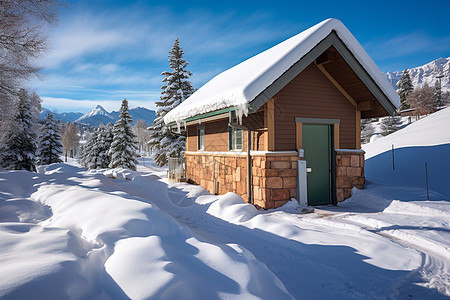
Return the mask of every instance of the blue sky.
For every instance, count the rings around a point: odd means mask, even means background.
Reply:
[[[450,0],[410,1],[335,1],[226,1],[222,2],[206,1],[148,1],[68,0],[68,6],[61,9],[59,24],[49,30],[50,50],[40,62],[43,68],[41,79],[33,80],[32,86],[43,99],[43,106],[59,112],[69,111],[86,112],[100,104],[110,111],[119,109],[121,100],[126,97],[130,102],[131,107],[142,106],[153,110],[161,92],[161,72],[169,69],[167,57],[175,39],[179,38],[193,74],[191,81],[198,88],[219,73],[330,17],[340,19],[359,41],[383,72],[399,70],[422,65],[440,57],[450,57]]]

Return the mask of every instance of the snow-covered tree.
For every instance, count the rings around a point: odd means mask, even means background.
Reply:
[[[147,142],[148,142],[150,138],[150,134],[148,129],[144,120],[138,120],[134,126],[133,128],[134,132],[136,135],[138,143],[138,150],[141,151],[146,151],[147,149]]]
[[[7,123],[12,122],[15,115],[16,99],[19,90],[29,78],[38,73],[39,69],[36,65],[36,59],[44,53],[46,49],[46,41],[47,37],[44,30],[48,23],[52,23],[56,18],[56,10],[60,2],[56,0],[2,0],[0,3],[0,101],[1,105],[0,114],[0,139],[2,138],[1,133],[5,133],[5,129],[9,126]]]
[[[136,153],[137,146],[136,137],[133,132],[131,124],[133,121],[131,116],[128,110],[128,101],[124,99],[121,106],[120,110],[119,119],[114,125],[113,132],[113,141],[109,153],[111,157],[110,167],[115,168],[120,167],[132,170],[136,170],[137,161],[136,158],[137,154]]]
[[[92,151],[92,155],[95,160],[95,168],[107,168],[111,162],[109,151],[111,147],[113,139],[113,128],[111,124],[104,125],[100,124],[97,135],[97,140]]]
[[[0,161],[2,169],[11,170],[21,170],[36,171],[35,165],[36,139],[36,134],[33,128],[35,121],[33,114],[33,110],[30,96],[26,90],[20,89],[17,95],[18,99],[15,111],[15,116],[9,124],[10,127],[6,136],[5,142],[0,152],[1,157]]]
[[[69,124],[65,124],[63,128],[62,139],[64,150],[65,156],[65,160],[67,163],[67,158],[69,154],[73,158],[76,151],[79,146],[79,142],[80,138],[78,134],[78,130],[75,123],[71,123]]]
[[[400,111],[406,109],[410,108],[409,104],[407,100],[407,97],[414,89],[409,73],[407,69],[405,69],[402,74],[401,78],[397,83],[397,88],[398,86],[397,92],[399,95],[401,102],[401,104],[399,108]]]
[[[113,139],[113,128],[111,124],[105,125],[101,124],[90,137],[87,142],[84,148],[81,156],[80,163],[87,169],[91,169],[108,168],[111,161],[109,153]]]
[[[401,123],[401,117],[397,116],[389,116],[389,117],[382,119],[380,129],[381,127],[381,134],[384,136],[386,136],[398,130],[399,127]]]
[[[441,82],[440,80],[436,80],[434,88],[434,92],[433,99],[437,108],[438,108],[444,105],[443,101],[442,92]]]
[[[39,165],[46,165],[54,163],[59,163],[63,161],[60,158],[63,152],[63,146],[61,140],[61,136],[58,125],[53,118],[53,114],[48,113],[41,130],[38,141],[38,147],[36,155],[37,163]]]
[[[373,126],[371,123],[371,119],[363,119],[361,122],[361,142],[365,144],[370,142],[370,138],[371,138],[375,131]]]
[[[156,113],[157,117],[154,122],[150,127],[150,136],[149,145],[155,153],[154,158],[155,162],[160,166],[167,165],[167,157],[181,157],[185,150],[185,138],[184,134],[173,134],[164,122],[164,116],[171,110],[177,106],[192,94],[194,90],[192,83],[188,79],[192,74],[190,71],[186,70],[188,63],[183,57],[184,52],[180,46],[180,42],[177,38],[169,54],[169,61],[171,72],[166,71],[160,74],[164,76],[161,96],[159,102],[155,102],[158,109]]]
[[[98,131],[94,130],[91,134],[82,148],[81,154],[79,160],[80,163],[84,168],[89,169],[93,169],[97,166],[96,165],[95,159],[93,159],[93,151],[98,135]]]

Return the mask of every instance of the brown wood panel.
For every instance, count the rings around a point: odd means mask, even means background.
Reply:
[[[388,115],[387,111],[379,104],[375,97],[341,56],[337,51],[336,60],[331,63],[324,64],[323,66],[326,70],[348,93],[356,102],[372,101],[372,106],[370,111],[366,111],[362,113],[362,118],[377,117],[384,116]],[[329,51],[335,51],[334,47],[330,47]]]
[[[356,145],[355,131],[356,117],[355,108],[315,65],[310,65],[279,92],[275,101],[275,150],[283,151],[296,150],[296,130],[295,117],[335,119],[340,119],[339,131],[340,137],[339,143],[341,148],[350,149],[355,149]]]
[[[197,126],[193,125],[189,126],[187,126],[187,131],[186,150],[189,151],[197,151]]]
[[[205,123],[205,151],[228,151],[228,119],[221,120]]]
[[[212,121],[201,124],[205,126],[205,151],[221,151],[219,152],[229,151],[228,138],[228,119],[221,119],[223,120]],[[267,134],[264,128],[264,112],[262,111],[255,114],[255,116],[251,115],[243,120],[243,125],[253,128],[251,136],[252,140],[252,150],[257,150],[261,151],[264,150],[264,143],[265,135]],[[192,125],[187,127],[187,151],[197,151],[197,125]],[[243,151],[247,151],[247,132],[243,131]]]

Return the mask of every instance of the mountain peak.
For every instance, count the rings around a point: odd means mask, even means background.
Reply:
[[[450,75],[450,57],[446,58],[441,57],[426,64],[421,66],[408,69],[414,87],[421,87],[425,81],[432,87],[438,79],[436,78],[440,75],[445,75],[441,80],[442,92],[450,91],[450,77],[447,75]],[[386,75],[388,79],[391,83],[395,90],[397,89],[396,84],[401,77],[401,71],[396,71],[392,72],[387,72]]]

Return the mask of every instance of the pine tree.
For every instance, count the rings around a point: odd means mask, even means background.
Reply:
[[[106,125],[100,124],[97,133],[97,139],[91,152],[93,165],[98,169],[101,168],[107,168],[111,162],[109,151],[113,140],[113,128],[111,124]]]
[[[398,130],[398,128],[401,123],[401,117],[397,116],[390,116],[386,118],[384,118],[381,122],[381,134],[384,136],[386,136]]]
[[[406,109],[410,108],[409,103],[408,105],[407,97],[414,89],[409,73],[407,69],[405,69],[402,74],[401,79],[398,81],[397,86],[398,87],[397,92],[400,96],[401,104],[399,108],[400,111]]]
[[[94,169],[96,165],[95,164],[95,160],[93,160],[93,154],[92,154],[98,135],[98,131],[94,130],[87,140],[82,150],[79,162],[84,168],[89,169]]]
[[[192,74],[190,71],[186,70],[188,62],[182,58],[184,53],[177,38],[169,54],[169,61],[171,72],[166,71],[161,73],[164,77],[160,101],[156,102],[157,110],[157,117],[154,122],[150,127],[150,137],[149,146],[156,151],[154,158],[155,162],[160,166],[166,165],[168,157],[182,157],[185,150],[185,143],[186,137],[182,134],[175,134],[171,132],[164,122],[164,116],[171,110],[177,106],[192,94],[194,90],[192,83],[187,80]]]
[[[444,105],[443,101],[442,92],[441,82],[440,79],[438,81],[437,79],[435,83],[433,99],[435,103],[435,106],[438,108]]]
[[[121,167],[127,169],[136,170],[137,161],[136,158],[136,152],[137,146],[136,137],[132,129],[131,123],[133,122],[132,118],[128,111],[128,102],[125,98],[122,102],[122,105],[120,109],[119,120],[114,124],[113,133],[113,139],[109,153],[111,157],[110,167],[113,168]]]
[[[36,139],[36,134],[33,128],[35,119],[34,118],[30,95],[24,89],[20,89],[18,93],[18,100],[15,111],[15,117],[11,122],[9,132],[6,137],[6,141],[1,150],[1,168],[8,170],[21,170],[36,171],[35,165]]]
[[[371,119],[363,119],[361,122],[361,142],[365,144],[365,143],[369,143],[371,138],[375,131],[373,126],[371,123]]]
[[[60,158],[63,152],[63,146],[61,140],[61,135],[59,129],[59,127],[53,118],[53,114],[48,113],[47,117],[44,121],[39,138],[38,148],[37,153],[37,165],[48,165],[54,163],[61,163],[62,161]]]

